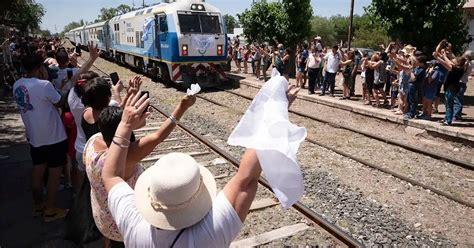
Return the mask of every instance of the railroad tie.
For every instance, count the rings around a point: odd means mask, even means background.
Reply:
[[[264,233],[258,235],[253,237],[232,242],[230,246],[231,248],[244,247],[253,247],[263,245],[271,242],[275,240],[292,236],[299,232],[305,231],[311,227],[303,223],[300,223],[292,225],[283,227]]]

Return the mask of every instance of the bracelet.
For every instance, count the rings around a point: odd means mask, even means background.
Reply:
[[[170,119],[172,123],[177,124],[177,122],[176,118],[172,115],[170,115],[169,118]]]
[[[130,140],[125,138],[126,137],[121,136],[116,134],[116,135],[113,136],[123,140],[128,143],[128,146],[130,144]]]
[[[119,143],[114,140],[112,140],[112,143],[116,145],[120,148],[124,149],[128,149],[129,145],[123,145]]]

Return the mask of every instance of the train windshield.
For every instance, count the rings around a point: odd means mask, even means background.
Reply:
[[[201,33],[201,29],[199,21],[199,16],[197,15],[179,15],[179,22],[182,34],[183,33]]]
[[[213,33],[211,34],[221,33],[221,29],[219,20],[219,16],[214,15],[214,16],[210,15],[196,14],[178,14],[179,23],[180,27],[182,33]]]

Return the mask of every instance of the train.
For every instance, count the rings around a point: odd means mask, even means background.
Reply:
[[[227,80],[225,73],[227,62],[227,49],[228,41],[225,24],[219,9],[203,0],[164,0],[158,4],[129,12],[98,23],[88,24],[65,33],[65,37],[70,40],[73,45],[85,48],[89,41],[96,43],[105,58],[110,59],[118,63],[125,64],[145,73],[155,76],[166,82],[173,82],[184,85],[186,87],[193,83],[198,83],[202,87],[210,87]]]

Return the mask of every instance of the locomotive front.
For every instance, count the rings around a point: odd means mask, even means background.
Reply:
[[[186,8],[176,10],[177,34],[177,39],[179,55],[179,63],[172,64],[172,81],[180,81],[186,84],[197,82],[203,87],[210,87],[221,81],[227,79],[223,70],[227,60],[226,42],[227,38],[221,14],[219,10],[213,6],[204,2],[196,1],[188,1]]]

